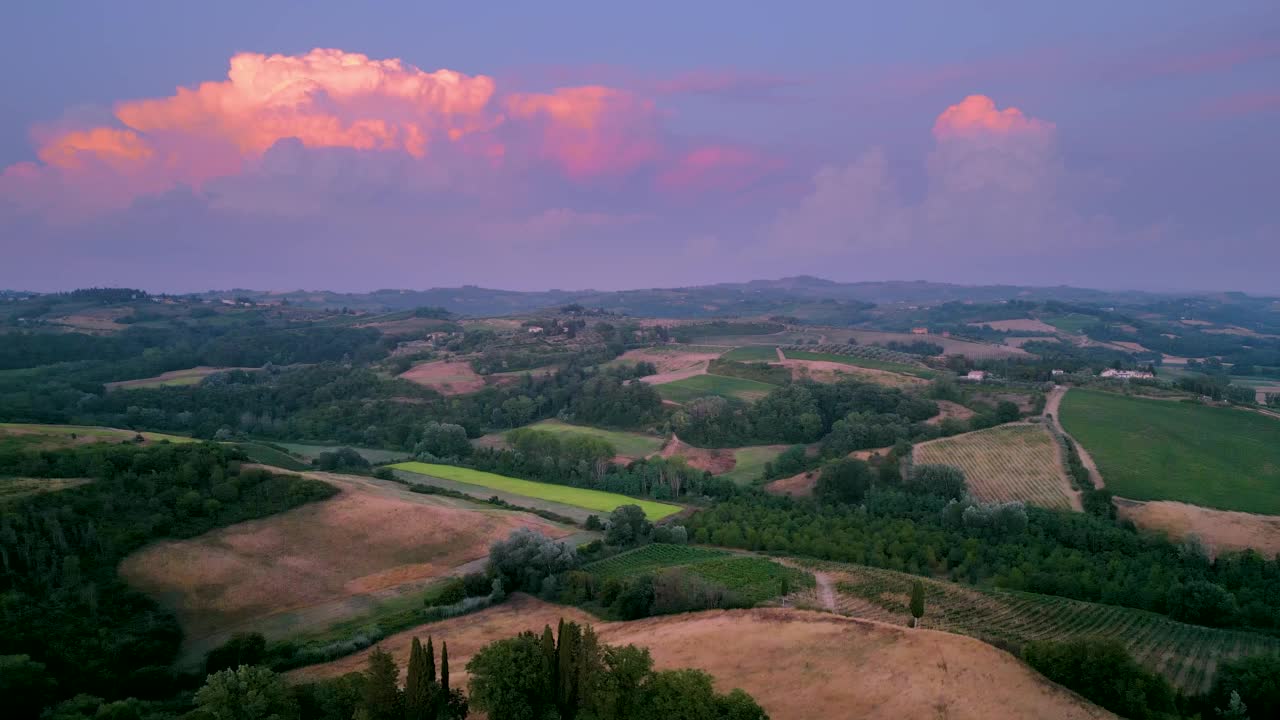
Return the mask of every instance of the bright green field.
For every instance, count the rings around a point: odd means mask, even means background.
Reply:
[[[574,425],[555,420],[545,420],[526,427],[566,436],[585,435],[602,439],[610,443],[619,455],[635,458],[642,458],[660,450],[663,444],[663,438],[638,433],[606,430],[588,426]]]
[[[734,469],[720,476],[739,484],[748,484],[758,479],[762,476],[765,464],[772,460],[784,450],[787,446],[753,446],[740,448],[734,451],[735,464]]]
[[[663,399],[679,403],[685,403],[701,397],[716,396],[752,401],[760,399],[777,388],[773,385],[747,379],[705,374],[678,380],[674,382],[656,385],[655,388]]]
[[[744,346],[736,348],[721,356],[720,359],[739,362],[774,362],[778,361],[777,346]]]
[[[1212,508],[1280,515],[1280,420],[1241,410],[1171,401],[1138,399],[1111,393],[1073,389],[1063,399],[1060,412],[1062,425],[1093,456],[1108,488],[1121,497],[1140,500],[1176,500]]]
[[[597,511],[609,512],[622,505],[633,504],[641,507],[649,519],[657,520],[679,512],[681,508],[677,506],[634,498],[614,493],[524,480],[455,466],[417,462],[405,462],[388,466],[393,469],[470,484]]]
[[[829,353],[786,350],[785,355],[789,359],[836,362],[848,365],[899,373],[927,379],[932,379],[938,375],[935,371],[903,363]]]
[[[284,452],[264,444],[249,442],[243,442],[234,444],[246,454],[252,462],[268,465],[292,471],[299,472],[312,469],[311,466]]]

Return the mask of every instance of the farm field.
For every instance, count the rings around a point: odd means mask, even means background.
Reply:
[[[200,366],[193,368],[171,371],[153,377],[112,382],[104,384],[107,390],[117,390],[140,389],[171,386],[186,386],[199,384],[204,378],[217,373],[238,370],[253,371],[259,368],[219,367]]]
[[[985,326],[998,331],[1025,332],[1036,332],[1055,333],[1057,328],[1040,320],[1034,319],[1023,318],[1019,319],[973,322],[967,324],[974,326]],[[1053,338],[1044,338],[1050,340]]]
[[[1123,499],[1117,502],[1119,516],[1132,521],[1140,528],[1162,533],[1177,542],[1191,535],[1197,536],[1211,558],[1224,551],[1252,549],[1267,557],[1280,556],[1280,516],[1218,510],[1172,501],[1137,501]]]
[[[551,419],[538,422],[525,427],[554,433],[563,436],[586,435],[607,441],[613,445],[619,456],[634,459],[646,457],[661,450],[664,442],[663,438],[636,432],[615,431],[580,425],[575,425]]]
[[[102,442],[111,443],[130,442],[140,435],[145,443],[163,442],[182,443],[197,442],[192,438],[169,434],[93,426],[62,425],[21,423],[0,423],[0,448],[9,447],[28,449],[57,449]]]
[[[1099,321],[1097,317],[1090,315],[1072,313],[1067,315],[1051,316],[1042,318],[1043,322],[1061,331],[1072,333],[1080,333],[1087,327]]]
[[[937,377],[938,372],[926,368],[908,364],[882,360],[829,353],[794,350],[787,350],[783,352],[788,359],[832,362],[857,367],[878,370],[911,376],[924,379],[931,379]]]
[[[1170,401],[1140,399],[1104,392],[1074,389],[1061,400],[1060,420],[1065,429],[1092,455],[1108,488],[1118,496],[1138,500],[1174,500],[1217,509],[1280,515],[1280,421],[1263,415],[1236,409]]]
[[[1042,595],[1002,591],[983,591],[943,581],[925,579],[925,611],[920,627],[949,631],[1016,647],[1035,640],[1065,640],[1089,636],[1113,638],[1124,644],[1138,662],[1168,678],[1175,686],[1192,693],[1208,690],[1219,662],[1239,656],[1280,652],[1280,639],[1252,633],[1187,625],[1154,613]],[[903,573],[852,565],[817,563],[812,568],[827,574],[837,589],[837,609],[841,614],[901,625],[909,624],[908,599],[912,582],[921,578]]]
[[[322,453],[335,451],[343,447],[349,447],[370,463],[376,464],[401,460],[411,456],[411,452],[335,445],[319,445],[299,443],[282,443],[276,444],[284,448],[289,452],[308,461],[314,460]]]
[[[247,455],[252,462],[267,465],[292,471],[303,471],[311,469],[310,465],[287,453],[265,444],[250,442],[234,443],[240,449]]]
[[[756,346],[749,346],[737,347],[721,356],[721,359],[739,362],[775,362],[778,358],[776,345],[758,345]]]
[[[1075,497],[1063,469],[1056,442],[1044,425],[1015,423],[917,444],[913,451],[915,464],[936,463],[955,465],[964,470],[971,494],[983,503],[1018,501],[1047,508],[1073,509]]]
[[[889,332],[872,330],[842,329],[833,328],[826,332],[826,343],[843,343],[851,336],[864,346],[893,341],[902,342],[926,341],[943,347],[944,354],[959,354],[974,359],[993,359],[1026,356],[1027,352],[1012,347],[947,337],[935,334],[919,335],[902,332]]]
[[[826,613],[777,608],[690,613],[628,622],[600,622],[579,609],[546,603],[526,595],[517,595],[507,602],[471,615],[421,626],[386,638],[379,644],[404,668],[412,639],[429,635],[449,643],[452,686],[466,684],[465,664],[483,645],[527,631],[540,632],[544,626],[554,626],[562,619],[593,625],[602,642],[614,645],[633,644],[650,648],[657,670],[690,667],[709,671],[721,692],[738,687],[751,694],[774,720],[851,717],[879,720],[937,717],[943,707],[949,720],[987,720],[998,717],[1038,717],[1068,720],[1115,717],[1041,677],[1011,655],[974,639],[952,634],[860,622]],[[293,682],[306,682],[364,669],[370,649],[326,664],[302,668],[287,674]]]
[[[746,379],[714,375],[702,374],[655,386],[663,400],[684,404],[698,398],[708,396],[717,396],[747,401],[753,401],[765,397],[778,386]]]
[[[789,447],[785,445],[770,445],[768,446],[752,446],[733,449],[733,454],[735,462],[733,469],[722,476],[738,484],[748,484],[760,478],[764,471],[764,465],[772,460]]]
[[[719,550],[681,545],[651,544],[584,566],[583,570],[592,574],[602,583],[613,579],[622,580],[646,573],[658,573],[666,569],[679,568],[689,573],[721,585],[738,594],[744,601],[753,605],[783,594],[783,589],[792,592],[814,587],[814,578],[810,572],[780,565],[766,558],[738,556]]]
[[[709,362],[722,354],[726,348],[691,345],[665,345],[630,350],[605,365],[610,367],[641,362],[651,362],[657,370],[657,374],[645,377],[642,381],[651,384],[661,384],[704,373]]]
[[[532,515],[491,508],[464,500],[414,493],[400,484],[356,476],[312,472],[312,476],[341,488],[339,496],[280,514],[219,529],[191,539],[154,543],[126,557],[119,568],[122,578],[175,613],[184,631],[183,657],[192,660],[233,632],[254,630],[273,638],[289,636],[367,612],[377,603],[395,595],[418,590],[467,563],[486,556],[489,544],[519,527],[531,527],[556,538],[570,533],[571,529]]]
[[[470,393],[483,389],[486,384],[484,378],[475,372],[467,361],[456,361],[440,360],[416,365],[400,375],[400,378],[435,390],[446,396]]]
[[[477,486],[507,491],[519,495],[607,513],[621,505],[632,504],[640,506],[650,520],[658,520],[681,511],[679,506],[655,502],[602,491],[524,480],[455,466],[414,462],[403,462],[390,466],[392,469]]]

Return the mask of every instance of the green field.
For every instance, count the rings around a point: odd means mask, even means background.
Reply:
[[[622,505],[639,505],[650,520],[658,520],[681,511],[681,507],[602,491],[524,480],[455,466],[414,462],[403,462],[389,466],[393,469],[504,491],[532,498],[546,500],[596,511],[609,512]]]
[[[735,464],[734,469],[720,476],[739,484],[748,484],[761,478],[763,474],[765,464],[778,456],[788,446],[753,446],[734,449]]]
[[[928,379],[937,378],[938,372],[908,364],[882,360],[829,353],[789,350],[785,350],[785,354],[788,359],[834,362],[852,366],[881,370]]]
[[[1151,612],[1029,593],[978,589],[882,569],[831,563],[813,563],[813,567],[830,573],[837,589],[837,610],[842,614],[906,626],[911,618],[907,604],[912,583],[919,579],[925,584],[925,612],[920,626],[972,636],[1017,652],[1018,647],[1035,640],[1070,640],[1089,636],[1113,638],[1123,644],[1140,664],[1161,674],[1182,690],[1197,693],[1207,690],[1220,663],[1243,655],[1280,653],[1280,639],[1252,633],[1188,625]]]
[[[768,346],[748,346],[738,347],[722,355],[720,359],[739,362],[776,362],[778,358],[776,345]]]
[[[624,580],[646,573],[656,573],[676,568],[720,585],[734,592],[746,603],[753,605],[782,594],[784,589],[793,592],[813,587],[815,583],[812,574],[802,570],[786,567],[765,558],[737,556],[718,550],[677,545],[651,544],[587,565],[582,568],[602,582],[612,579]]]
[[[662,438],[640,433],[607,430],[588,426],[574,425],[555,420],[544,420],[525,427],[565,436],[584,435],[602,439],[610,443],[619,455],[635,458],[642,458],[659,451],[665,442]]]
[[[303,471],[312,469],[310,465],[276,448],[261,443],[243,442],[234,445],[246,453],[249,459],[253,462],[293,471]]]
[[[776,386],[752,380],[714,375],[697,375],[672,382],[654,386],[662,399],[684,404],[701,397],[714,396],[750,401],[758,400],[774,390]]]
[[[1098,318],[1091,315],[1073,313],[1065,315],[1038,318],[1043,322],[1065,332],[1076,333],[1082,332],[1085,328],[1098,322]]]
[[[343,447],[349,447],[360,455],[367,461],[374,464],[391,462],[411,457],[412,453],[405,451],[397,451],[336,445],[318,445],[294,443],[275,443],[293,454],[303,458],[308,461],[313,460],[322,453],[335,451]]]
[[[1062,425],[1093,456],[1108,488],[1118,496],[1138,500],[1175,500],[1212,508],[1280,515],[1280,420],[1242,410],[1172,401],[1138,399],[1111,393],[1074,389],[1063,398],[1060,412]]]

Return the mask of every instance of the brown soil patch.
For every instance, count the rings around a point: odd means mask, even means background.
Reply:
[[[724,352],[685,351],[675,347],[655,347],[637,349],[628,351],[613,361],[614,364],[645,362],[654,363],[659,373],[642,378],[642,382],[650,384],[663,384],[705,373],[710,360],[718,358]]]
[[[355,327],[364,328],[373,328],[384,334],[397,335],[408,335],[417,334],[422,335],[452,326],[450,321],[432,318],[422,318],[412,317],[397,320],[379,321],[359,324]]]
[[[766,491],[773,494],[795,497],[807,497],[812,495],[818,478],[818,472],[814,470],[797,474],[793,476],[772,481],[765,486]]]
[[[1136,342],[1124,341],[1111,341],[1111,345],[1117,346],[1126,350],[1133,352],[1148,352],[1148,349]]]
[[[732,449],[703,449],[684,443],[674,433],[661,451],[661,456],[665,458],[676,456],[682,457],[688,465],[700,470],[708,471],[715,475],[726,473],[734,469],[736,460]]]
[[[456,362],[443,360],[419,364],[399,376],[404,379],[436,390],[445,395],[459,395],[478,391],[484,388],[486,384],[484,378],[476,373],[467,362]]]
[[[1210,326],[1214,324],[1210,321],[1185,319],[1180,321],[1182,324],[1190,326]]]
[[[394,483],[327,473],[308,473],[339,487],[342,492],[333,498],[267,518],[237,524],[186,540],[155,543],[125,558],[119,572],[133,586],[153,596],[176,613],[189,642],[194,641],[276,613],[316,605],[446,575],[456,567],[486,555],[490,543],[518,527],[533,527],[550,536],[561,537],[569,531],[535,516],[499,510],[477,509],[475,505],[445,497],[415,494]]]
[[[115,307],[95,310],[87,310],[81,313],[52,318],[51,323],[64,326],[70,329],[91,334],[99,334],[119,332],[126,329],[128,325],[117,323],[116,320],[133,314],[133,307]]]
[[[721,692],[739,687],[752,695],[775,720],[826,718],[947,718],[951,720],[988,720],[992,718],[1109,718],[1114,716],[1050,682],[1007,653],[972,638],[924,629],[915,630],[810,611],[777,608],[704,612],[618,623],[593,623],[603,642],[615,645],[635,644],[649,648],[659,669],[694,667],[712,673]],[[412,637],[431,635],[450,644],[451,685],[465,687],[465,663],[486,643],[557,623],[560,618],[591,623],[591,619],[576,609],[550,605],[526,596],[517,596],[506,604],[472,615],[423,626],[388,638],[381,645],[404,667]],[[367,651],[332,663],[294,671],[288,675],[297,682],[335,676],[365,667]]]
[[[998,331],[1033,332],[1057,333],[1058,329],[1038,319],[1025,319],[1015,319],[967,323],[972,326],[985,326]]]
[[[944,419],[952,418],[963,421],[967,420],[975,415],[974,411],[960,404],[951,401],[939,400],[936,402],[940,411],[938,415],[928,420],[927,423],[936,425],[940,424]]]
[[[1160,501],[1142,502],[1118,499],[1119,514],[1143,528],[1165,533],[1176,541],[1189,535],[1197,535],[1213,557],[1222,551],[1254,549],[1270,558],[1280,553],[1280,517],[1210,509],[1174,501]]]

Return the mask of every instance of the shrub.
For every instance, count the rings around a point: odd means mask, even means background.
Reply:
[[[1024,647],[1024,659],[1034,668],[1050,679],[1071,689],[1107,709],[1134,720],[1163,717],[1167,714],[1176,714],[1175,693],[1167,680],[1146,670],[1137,664],[1120,643],[1114,640],[1082,639],[1066,642],[1033,642]]]

